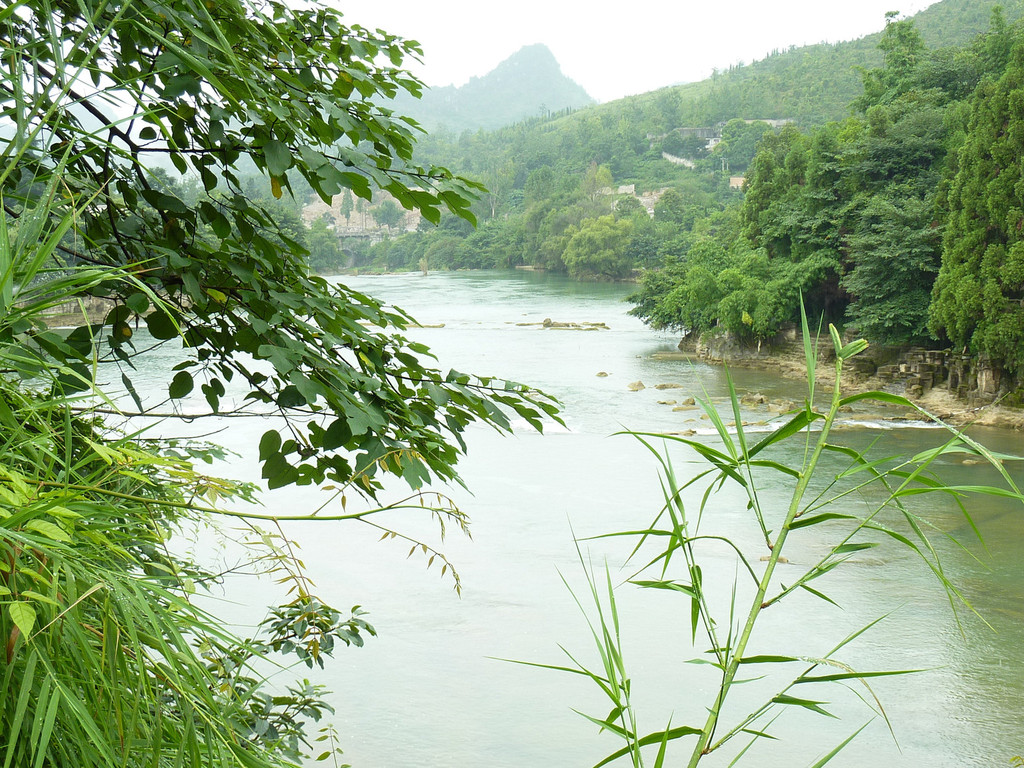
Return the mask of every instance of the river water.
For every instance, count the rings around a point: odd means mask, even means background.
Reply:
[[[562,400],[566,426],[553,425],[542,436],[525,427],[509,438],[482,427],[469,430],[469,454],[460,467],[467,487],[448,490],[472,519],[472,541],[451,532],[441,548],[462,574],[463,596],[418,554],[407,558],[408,545],[377,541],[380,532],[360,524],[288,526],[323,597],[338,607],[362,604],[379,633],[362,648],[339,649],[317,681],[331,687],[346,758],[355,768],[565,768],[591,766],[620,745],[572,710],[604,718],[611,706],[585,678],[498,660],[509,659],[558,665],[569,662],[560,645],[586,665],[600,668],[593,640],[570,588],[592,609],[577,548],[603,580],[605,566],[616,584],[631,576],[626,541],[588,537],[646,526],[663,503],[656,460],[638,441],[617,431],[688,431],[716,440],[699,411],[675,410],[670,402],[705,393],[716,403],[727,393],[724,370],[670,358],[677,336],[652,331],[626,314],[626,286],[576,283],[536,273],[434,273],[344,278],[350,286],[407,309],[424,326],[406,334],[431,346],[442,366],[506,377],[538,386]],[[886,618],[836,656],[865,669],[927,669],[923,673],[873,682],[896,735],[877,717],[830,765],[948,768],[1009,766],[1024,745],[1024,508],[993,502],[969,506],[987,544],[980,547],[958,510],[930,499],[917,509],[930,520],[946,572],[989,625],[965,610],[956,621],[945,596],[917,556],[889,545],[866,551],[819,583],[840,608],[803,592],[766,611],[750,651],[820,657],[857,629],[886,614]],[[706,651],[706,641],[690,644],[689,601],[678,595],[624,585],[618,593],[623,649],[642,732],[685,724],[702,725],[714,683],[711,667],[685,663]],[[839,719],[824,718],[801,709],[786,712],[771,728],[780,741],[759,743],[740,764],[770,768],[809,765],[871,718],[858,684],[845,689],[810,686],[793,694],[826,702]],[[941,439],[938,429],[862,420],[841,433],[860,446],[877,437],[885,455],[935,446]],[[761,552],[739,496],[726,491],[707,512],[711,522],[752,552],[755,565]],[[213,607],[232,622],[255,616],[274,595],[273,583],[235,582]],[[220,474],[256,479],[250,459],[266,423],[235,420],[213,438],[243,455]],[[736,388],[801,402],[805,386],[766,373],[737,371]],[[738,570],[726,551],[707,550],[704,581],[727,599]],[[323,501],[322,491],[286,488],[266,495],[267,508],[283,513],[307,511]],[[779,576],[783,584],[824,547],[818,533],[794,538]],[[987,481],[980,468],[949,458],[939,467],[953,483]],[[389,519],[401,531],[436,542],[436,525],[411,514]],[[1020,435],[990,430],[974,434],[996,450],[1020,452]],[[758,681],[736,688],[733,717],[770,690]],[[676,474],[686,478],[703,468],[690,450],[673,450]],[[609,329],[589,331],[543,329],[544,318],[562,322],[604,322]],[[775,480],[765,487],[766,508],[786,503]],[[763,408],[744,415],[752,424],[773,417]],[[949,543],[945,532],[965,539],[966,550]],[[681,741],[669,764],[685,763]],[[648,387],[632,393],[627,384],[640,380]],[[714,754],[707,765],[729,765]],[[686,497],[693,510],[700,494]]]

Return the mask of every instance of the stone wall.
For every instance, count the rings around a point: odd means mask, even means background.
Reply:
[[[88,323],[97,324],[103,322],[106,316],[114,307],[115,303],[109,299],[87,296],[78,301],[74,301],[54,306],[42,314],[41,318],[49,327],[75,327]]]

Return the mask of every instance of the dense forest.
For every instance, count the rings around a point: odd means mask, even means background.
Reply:
[[[654,325],[700,332],[717,325],[749,339],[767,339],[794,318],[800,297],[829,320],[844,324],[871,340],[886,343],[943,342],[983,356],[1006,371],[1021,372],[1022,311],[1021,230],[1021,85],[1024,43],[1020,26],[1011,26],[997,9],[988,31],[963,48],[928,50],[912,20],[890,18],[879,44],[885,58],[882,66],[863,72],[863,93],[851,103],[851,117],[805,130],[790,126],[764,136],[746,174],[744,199],[721,213],[718,231],[693,237],[684,252],[663,255],[659,270],[644,274],[635,311]]]

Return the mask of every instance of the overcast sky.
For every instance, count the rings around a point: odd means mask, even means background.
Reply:
[[[852,39],[884,28],[884,14],[891,9],[910,16],[936,0],[717,0],[698,2],[694,0],[608,1],[606,11],[580,3],[551,0],[513,0],[509,3],[474,0],[325,0],[341,10],[350,22],[380,28],[423,44],[425,67],[412,69],[429,85],[463,85],[470,77],[483,75],[526,44],[545,43],[561,65],[563,73],[584,87],[600,103],[678,83],[700,80],[735,63],[756,61],[775,48]]]

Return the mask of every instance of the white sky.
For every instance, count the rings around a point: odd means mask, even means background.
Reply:
[[[603,0],[603,11],[583,3],[539,0],[323,0],[342,10],[348,22],[384,30],[422,43],[425,67],[410,67],[428,86],[463,85],[470,77],[483,75],[526,44],[545,43],[560,63],[563,73],[584,87],[600,103],[673,84],[704,79],[715,69],[760,59],[775,48],[852,39],[883,29],[885,12],[895,10],[910,16],[936,0],[844,0],[653,0],[636,2]]]

